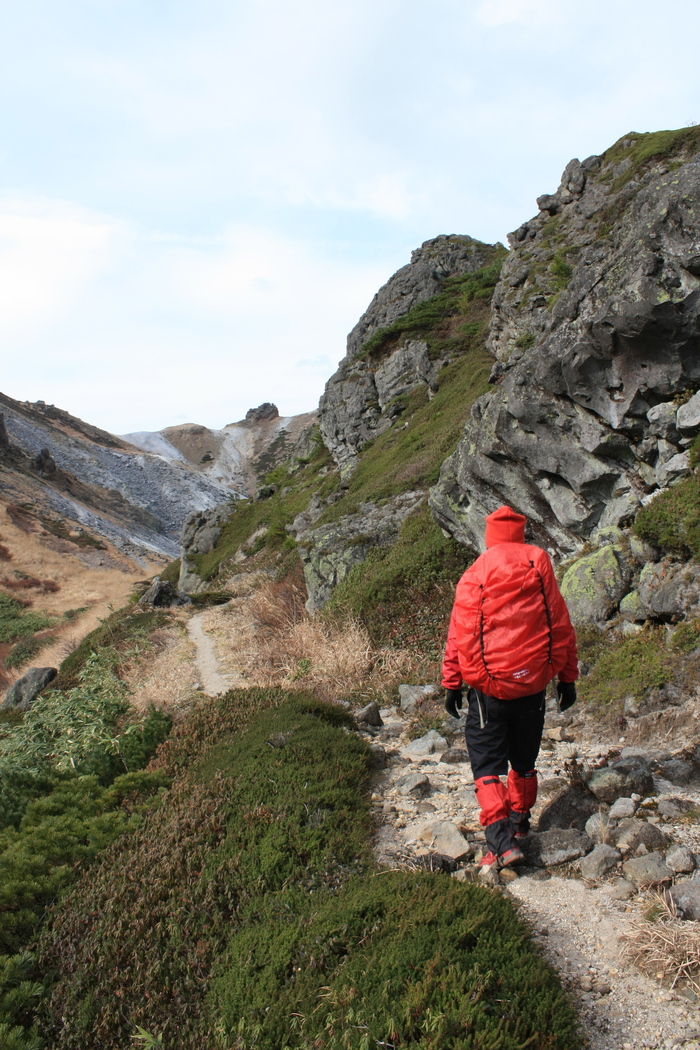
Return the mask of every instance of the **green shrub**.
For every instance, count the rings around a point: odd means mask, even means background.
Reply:
[[[628,696],[642,697],[651,689],[660,687],[669,679],[672,665],[670,655],[665,644],[665,635],[662,628],[647,628],[643,632],[611,645],[599,638],[596,654],[596,662],[589,674],[581,679],[579,687],[581,698],[600,708],[608,707],[622,701]]]
[[[530,349],[534,344],[536,340],[535,334],[529,331],[521,334],[515,342],[516,347],[524,351]]]
[[[6,592],[0,590],[0,642],[11,642],[21,636],[29,636],[43,629],[52,623],[52,619],[44,614],[33,612],[27,612],[19,601]]]
[[[33,1022],[34,1012],[44,990],[42,984],[34,980],[35,972],[34,957],[28,951],[12,956],[0,955],[0,1046],[5,1050],[40,1050],[44,1045]]]
[[[644,540],[667,551],[686,557],[700,557],[700,475],[694,474],[657,495],[647,506],[640,509],[636,517],[634,527],[635,534]]]
[[[78,866],[90,861],[124,830],[137,803],[170,782],[163,773],[141,774],[139,781],[131,774],[115,781],[111,788],[102,788],[95,776],[69,777],[58,780],[50,793],[28,803],[18,827],[7,827],[0,832],[0,952],[12,953],[21,949],[31,940],[48,904],[54,901],[60,889],[76,879]],[[128,797],[129,810],[121,805]]]
[[[353,721],[341,707],[323,704],[301,693],[250,690],[233,692],[193,709],[162,748],[157,762],[180,773],[167,802],[153,808],[133,835],[122,836],[61,903],[40,941],[40,966],[57,971],[57,982],[42,1015],[52,1050],[127,1050],[139,1029],[177,1050],[201,1050],[203,1046],[275,1048],[366,1048],[383,1039],[421,1048],[578,1048],[574,1014],[548,965],[539,958],[509,902],[489,891],[432,875],[372,872],[368,837],[370,818],[367,796],[368,746],[347,730]]]
[[[556,253],[549,268],[551,273],[555,278],[554,282],[555,290],[560,291],[566,288],[573,274],[573,268],[560,253]]]
[[[5,663],[6,667],[11,668],[19,667],[34,657],[44,648],[54,640],[52,636],[36,637],[30,637],[20,638],[7,655],[5,659]]]
[[[511,1050],[532,1045],[542,1050],[574,1050],[580,1043],[574,1011],[548,965],[533,951],[529,935],[510,905],[502,897],[479,887],[428,874],[382,873],[379,877],[352,881],[339,895],[328,900],[309,919],[284,909],[278,901],[268,901],[254,922],[245,923],[231,937],[227,970],[214,981],[213,996],[221,1012],[224,1034],[243,1050],[301,1050],[313,1046],[336,1050],[358,1050],[378,1046],[414,1047],[423,1050]]]

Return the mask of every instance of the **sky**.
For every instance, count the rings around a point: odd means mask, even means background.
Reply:
[[[696,57],[700,12],[696,0],[672,0],[663,10],[652,0],[590,0],[584,5],[550,0],[156,0],[0,0],[0,390],[19,400],[45,400],[114,433],[154,430],[190,421],[221,428],[263,401],[274,401],[284,416],[312,410],[345,350],[345,338],[377,290],[423,241],[443,233],[463,233],[493,244],[536,212],[535,197],[555,190],[567,161],[601,152],[624,134],[700,123],[700,85]]]

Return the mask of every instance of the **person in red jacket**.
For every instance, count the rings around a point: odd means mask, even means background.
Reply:
[[[460,717],[463,682],[467,685],[468,708],[465,734],[488,850],[481,865],[502,867],[523,862],[524,856],[516,841],[528,834],[530,811],[537,797],[536,763],[544,724],[546,686],[557,676],[561,711],[575,703],[578,668],[575,632],[554,575],[550,558],[541,548],[525,543],[525,517],[504,505],[486,518],[485,550],[457,583],[444,660],[442,683],[446,691],[446,710],[454,717]],[[507,784],[500,779],[507,774]]]

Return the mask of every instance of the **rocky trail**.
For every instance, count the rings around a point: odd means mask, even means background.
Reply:
[[[693,1050],[700,1048],[700,1007],[692,988],[672,985],[670,973],[656,980],[641,973],[626,955],[625,943],[656,896],[640,871],[631,882],[633,865],[654,864],[661,858],[686,869],[685,874],[666,868],[664,878],[680,887],[694,881],[688,868],[700,862],[699,827],[679,821],[682,812],[700,806],[700,786],[689,763],[652,751],[653,768],[664,767],[686,782],[682,787],[654,774],[649,796],[619,800],[618,812],[644,814],[644,819],[613,818],[613,808],[601,802],[584,826],[596,837],[592,824],[603,815],[609,840],[617,841],[618,850],[601,844],[581,859],[594,845],[582,832],[568,826],[572,813],[561,801],[577,794],[566,777],[573,759],[596,764],[610,749],[588,741],[584,745],[547,739],[538,765],[543,790],[535,814],[549,830],[532,834],[525,849],[528,865],[483,877],[477,866],[484,844],[472,778],[459,725],[452,720],[446,738],[434,730],[410,741],[405,713],[398,706],[358,714],[384,723],[380,726],[364,725],[378,765],[372,797],[377,820],[376,855],[382,867],[425,866],[449,871],[459,881],[483,881],[510,897],[531,927],[539,946],[579,1004],[582,1024],[591,1050],[654,1048]],[[597,855],[607,850],[617,862],[606,873]],[[649,828],[660,850],[636,843]],[[548,736],[576,736],[550,724]],[[405,701],[420,692],[402,686]],[[633,747],[638,766],[647,761]],[[625,857],[633,862],[632,867],[619,868]],[[579,864],[590,877],[583,879]],[[562,720],[550,715],[549,723]]]

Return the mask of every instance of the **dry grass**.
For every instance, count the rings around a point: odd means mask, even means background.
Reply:
[[[106,551],[94,552],[104,561],[104,565],[84,563],[85,553],[78,548],[68,553],[47,544],[55,538],[43,535],[36,525],[36,515],[30,515],[19,505],[23,499],[31,499],[37,512],[42,508],[41,491],[28,480],[20,477],[13,480],[15,502],[9,502],[6,495],[0,502],[0,520],[2,524],[2,544],[9,553],[12,564],[11,574],[3,564],[3,574],[10,582],[9,591],[25,605],[33,605],[37,610],[60,619],[52,631],[55,641],[42,652],[41,661],[44,666],[58,666],[68,651],[74,647],[109,614],[111,608],[118,608],[126,603],[136,581],[155,573],[162,565],[161,558],[142,566],[108,544]],[[69,619],[63,619],[63,614],[78,609],[85,610]],[[9,676],[12,681],[22,673],[20,668]],[[37,581],[40,585],[33,584],[27,590],[26,581]]]
[[[653,895],[652,911],[660,915],[656,921],[640,920],[632,923],[632,932],[624,937],[626,954],[639,969],[659,980],[670,980],[670,987],[674,988],[680,981],[686,981],[696,993],[700,993],[700,930],[697,923],[680,921],[676,916],[672,901],[668,896],[659,893]]]
[[[233,599],[229,605],[207,611],[204,627],[215,639],[222,673],[243,676],[249,684],[268,687],[297,685],[308,689],[321,699],[333,699],[352,695],[357,699],[384,699],[394,695],[399,681],[412,680],[418,673],[415,656],[405,651],[374,647],[367,631],[361,622],[350,617],[339,619],[309,616],[305,609],[303,581],[291,578],[277,583],[262,577],[259,587],[251,593]]]
[[[181,622],[174,626],[154,631],[149,640],[149,646],[127,666],[122,669],[121,675],[131,693],[130,700],[134,708],[141,713],[145,713],[151,704],[166,710],[176,718],[178,710],[184,708],[192,698],[197,677],[197,671],[194,661],[194,647],[187,637],[184,628],[185,615],[172,612]]]

